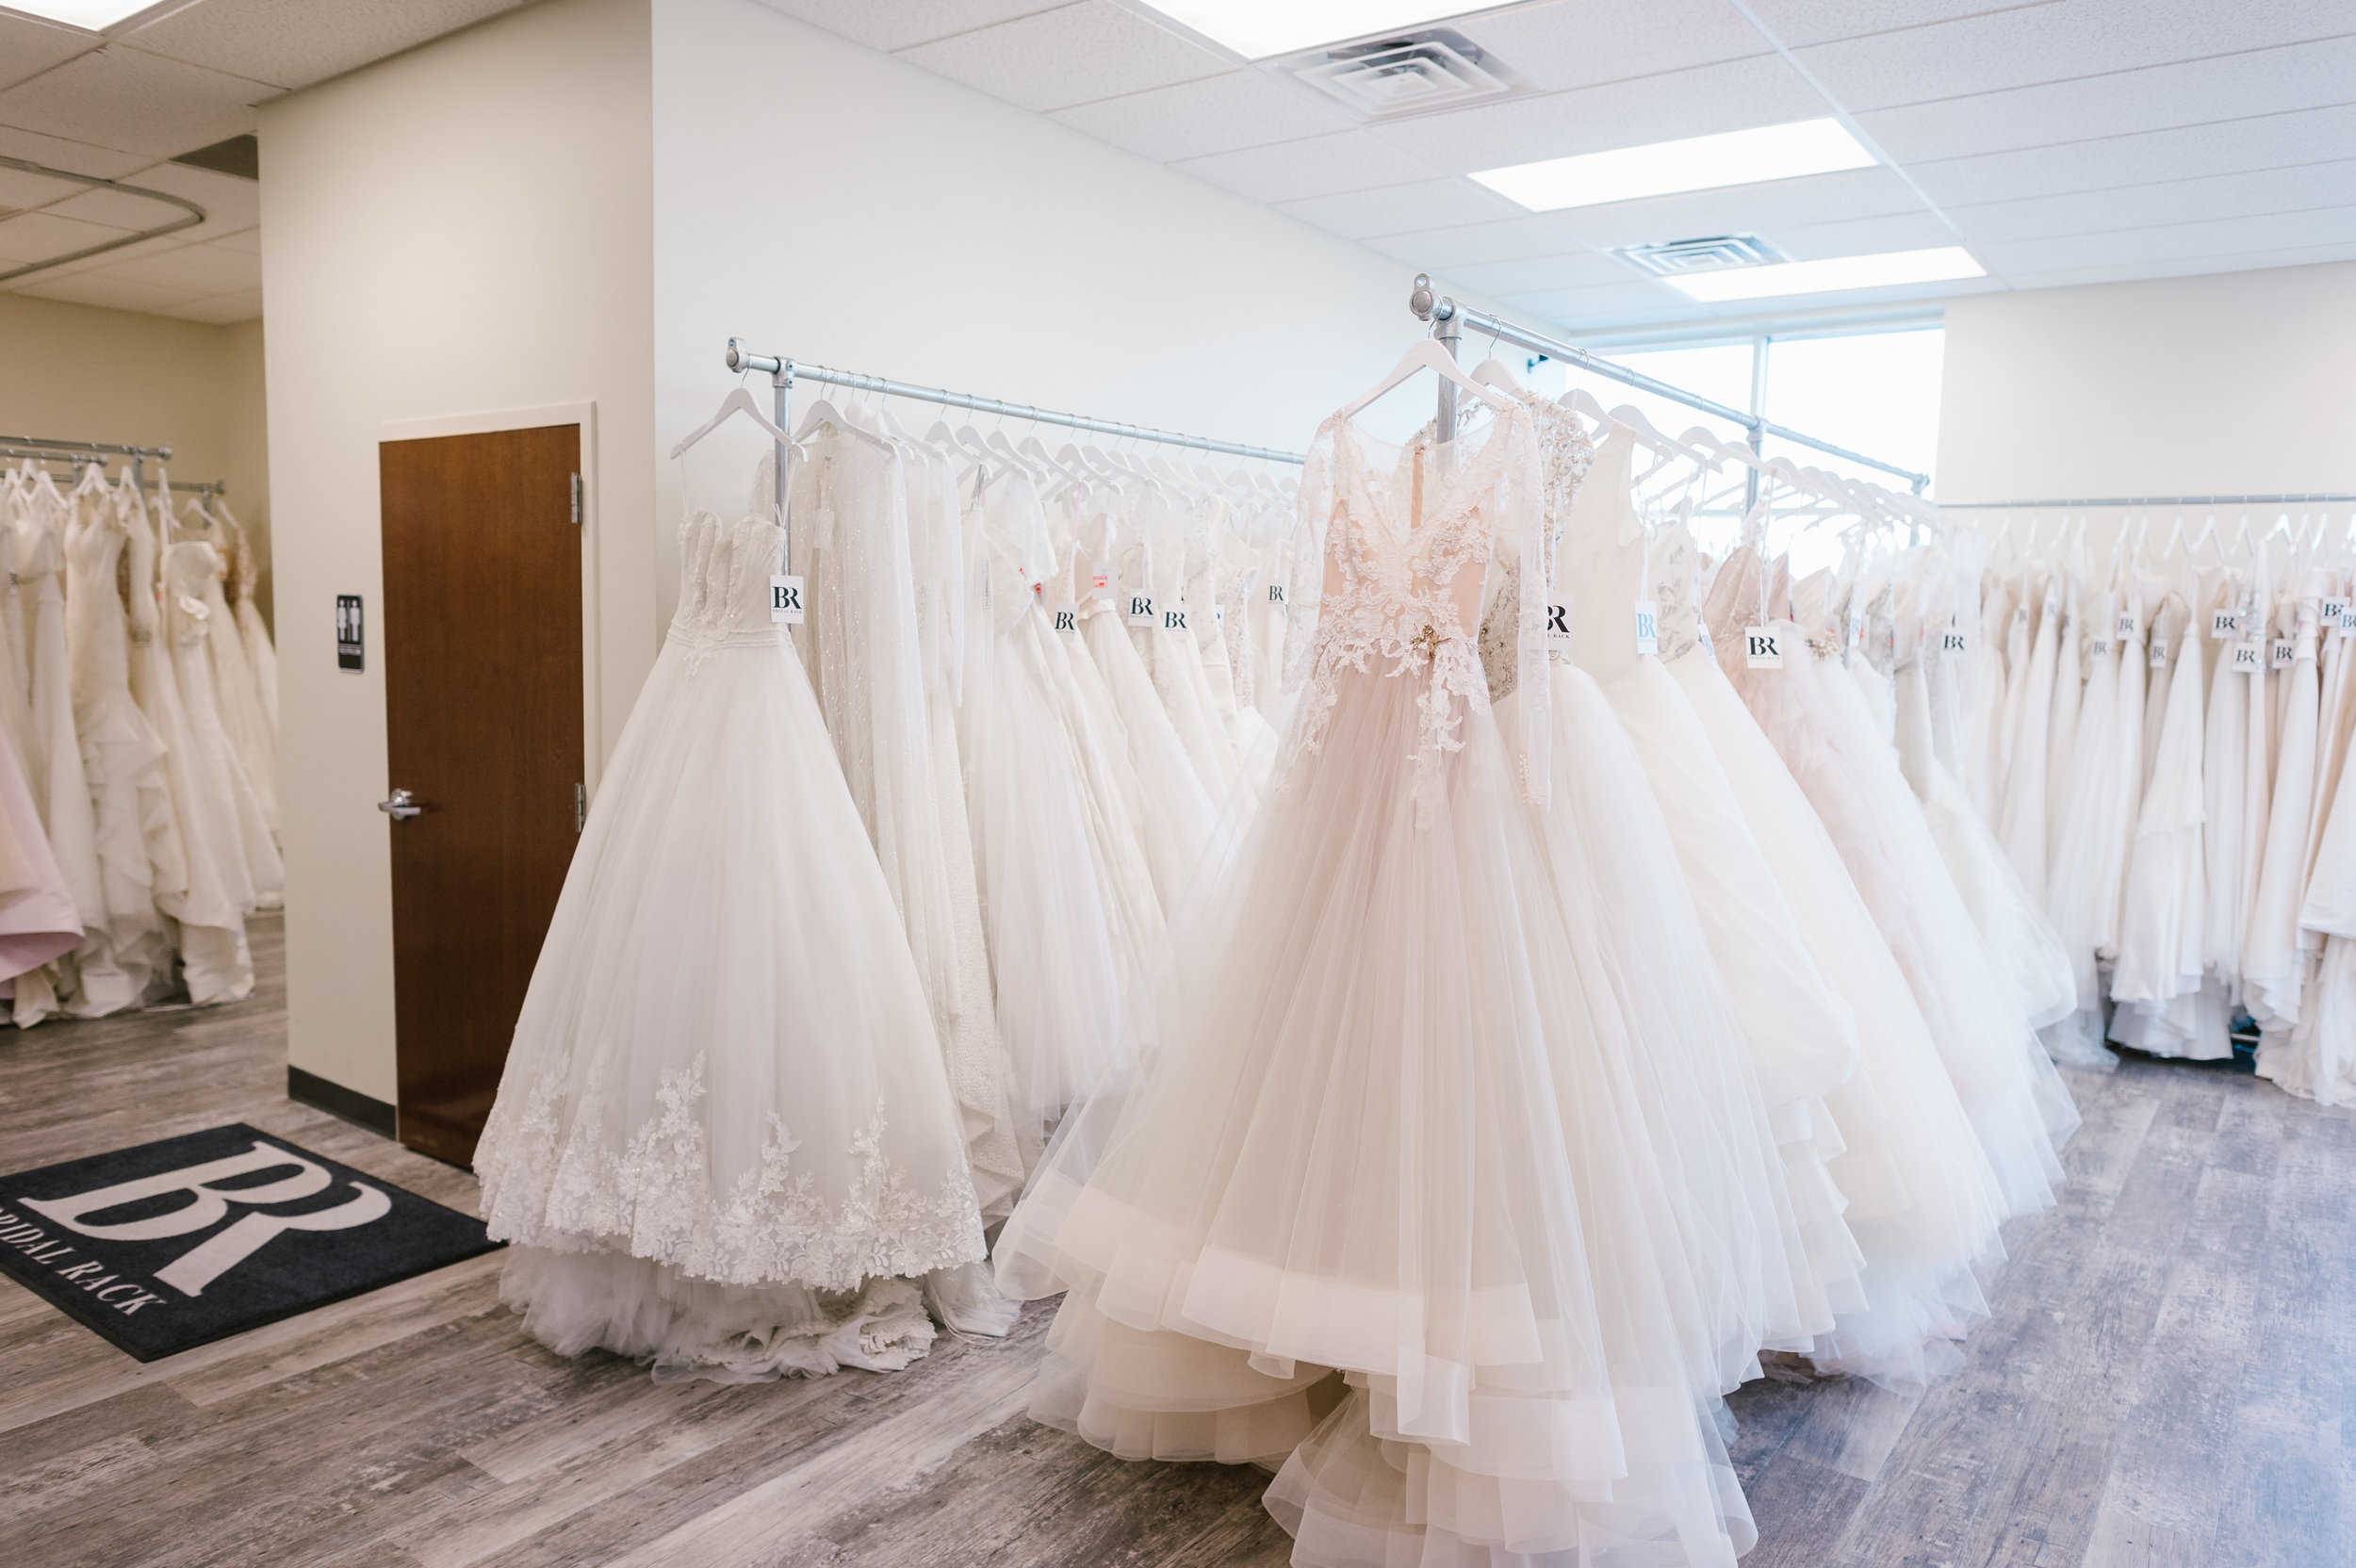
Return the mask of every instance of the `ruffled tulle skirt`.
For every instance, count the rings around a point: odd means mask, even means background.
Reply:
[[[1418,681],[1343,671],[1328,734],[1255,819],[1231,868],[1177,915],[1156,989],[1131,1027],[1142,1069],[1105,1086],[1070,1118],[996,1249],[1000,1283],[1023,1297],[1066,1290],[1033,1412],[1125,1457],[1290,1462],[1269,1504],[1299,1534],[1295,1561],[1326,1564],[1454,1563],[1612,1545],[1682,1564],[1728,1561],[1753,1532],[1708,1412],[1720,1369],[1696,1364],[1689,1326],[1725,1321],[1715,1284],[1695,1282],[1679,1200],[1730,1226],[1735,1208],[1682,1168],[1645,1111],[1657,1079],[1633,1054],[1595,944],[1560,897],[1490,716],[1465,714],[1463,748],[1445,760],[1445,798],[1420,814],[1414,796]]]

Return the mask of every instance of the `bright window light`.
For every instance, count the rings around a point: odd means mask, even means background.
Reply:
[[[152,8],[156,0],[9,0],[0,10],[10,10],[95,32],[100,31],[130,16]]]
[[[1469,177],[1531,211],[1558,210],[1872,167],[1877,160],[1837,121],[1827,118],[1546,160],[1474,173]]]
[[[1249,59],[1258,59],[1495,8],[1495,0],[1478,5],[1452,0],[1145,0],[1153,9]]]
[[[1986,276],[1985,270],[1963,247],[1946,247],[1816,260],[1673,277],[1664,280],[1697,302],[1714,302],[1950,281]]]

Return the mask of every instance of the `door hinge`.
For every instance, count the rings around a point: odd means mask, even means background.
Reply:
[[[581,832],[585,826],[586,802],[585,784],[577,781],[575,788],[574,802],[574,826],[576,833]]]
[[[583,519],[583,485],[582,477],[578,471],[570,475],[570,522],[577,527],[581,526]]]

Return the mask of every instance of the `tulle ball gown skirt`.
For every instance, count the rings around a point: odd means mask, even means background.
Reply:
[[[1137,1023],[1147,1068],[1078,1109],[997,1247],[1000,1282],[1026,1297],[1067,1288],[1033,1413],[1123,1457],[1283,1463],[1268,1505],[1297,1537],[1295,1562],[1342,1565],[1514,1563],[1584,1550],[1595,1564],[1725,1563],[1752,1540],[1752,1525],[1709,1413],[1716,1369],[1694,1364],[1675,1326],[1704,1317],[1680,1246],[1668,1173],[1645,1131],[1636,1079],[1610,998],[1581,991],[1582,961],[1485,702],[1461,714],[1462,747],[1424,760],[1429,790],[1415,789],[1427,687],[1414,663],[1400,672],[1340,670],[1326,730],[1313,751],[1297,741],[1234,866],[1176,918],[1157,996]]]

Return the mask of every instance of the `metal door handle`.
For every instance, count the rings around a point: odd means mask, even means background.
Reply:
[[[398,788],[392,791],[390,798],[377,803],[377,808],[398,821],[404,821],[422,813],[425,808],[416,803],[409,790]]]

